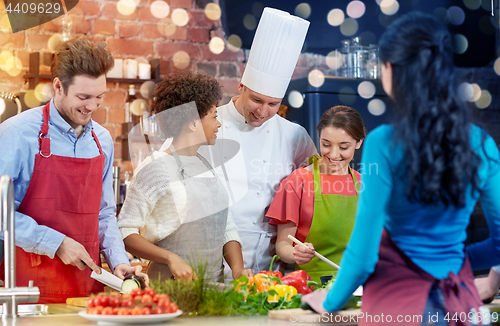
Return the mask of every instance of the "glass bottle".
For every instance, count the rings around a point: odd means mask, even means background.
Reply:
[[[133,118],[131,109],[131,105],[134,100],[136,100],[135,91],[135,85],[129,85],[128,97],[127,98],[125,105],[125,122],[130,123],[128,122],[133,122]]]

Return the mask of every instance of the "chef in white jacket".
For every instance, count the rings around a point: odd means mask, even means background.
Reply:
[[[277,113],[292,75],[307,33],[309,22],[282,11],[265,7],[255,35],[246,68],[239,86],[239,96],[232,98],[230,102],[218,108],[218,114],[221,125],[216,146],[199,150],[223,151],[211,157],[222,157],[223,162],[213,162],[218,166],[222,166],[229,189],[232,203],[230,211],[238,230],[243,246],[244,268],[251,268],[255,274],[263,269],[268,269],[274,250],[271,239],[276,237],[276,227],[269,224],[265,214],[281,181],[295,169],[303,165],[309,157],[317,152],[314,144],[304,127],[280,117]],[[205,157],[210,157],[208,151]]]

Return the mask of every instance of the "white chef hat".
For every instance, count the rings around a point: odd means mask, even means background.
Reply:
[[[276,98],[283,98],[290,81],[303,45],[309,25],[308,21],[277,9],[266,7],[263,12],[253,40],[247,64],[242,78],[241,83],[252,90],[260,94]]]

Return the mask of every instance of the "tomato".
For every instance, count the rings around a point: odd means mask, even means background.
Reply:
[[[142,296],[135,296],[133,299],[133,303],[134,305],[138,305],[141,304]]]
[[[170,299],[160,299],[158,303],[158,307],[159,305],[163,311],[167,312],[167,310],[168,310],[171,303]]]
[[[94,298],[93,296],[89,298],[88,297],[87,303],[87,307],[88,309],[93,308],[95,307],[94,302]]]
[[[124,293],[121,295],[121,299],[123,300],[128,299],[132,299],[132,296],[128,293]]]
[[[124,307],[129,307],[133,306],[133,302],[132,299],[128,298],[130,299],[123,299],[121,303],[121,306]]]
[[[103,308],[108,306],[109,304],[109,297],[107,296],[99,295],[94,298],[94,302],[93,302],[95,307],[103,307]]]
[[[109,306],[112,307],[120,307],[121,305],[121,299],[119,297],[111,296],[109,298]]]
[[[162,309],[160,308],[162,307],[157,306],[153,306],[151,310],[151,313],[154,314],[162,314],[164,313]]]
[[[152,311],[150,307],[143,307],[143,315],[149,315],[153,312]]]
[[[120,308],[119,309],[117,315],[130,315],[130,310],[124,307]]]
[[[148,294],[144,294],[141,299],[141,304],[144,306],[151,307],[153,303],[153,298],[152,296]]]
[[[108,306],[109,307],[104,308],[102,311],[102,315],[113,315],[113,308]]]
[[[152,297],[156,296],[154,295],[156,294],[154,289],[150,287],[148,287],[144,290],[144,294],[147,294],[151,296]]]
[[[93,308],[92,308],[87,311],[90,314],[101,314],[103,310],[103,307],[99,307],[101,306]]]
[[[113,315],[118,315],[118,313],[121,308],[119,307],[114,307],[113,310]]]
[[[143,295],[143,290],[139,288],[137,288],[133,289],[130,293],[130,294],[132,297],[141,296]]]
[[[178,307],[177,304],[173,303],[171,303],[170,308],[172,313],[174,313],[178,311]]]
[[[138,306],[136,306],[132,309],[131,314],[132,315],[141,315],[143,314],[143,310],[142,307]]]

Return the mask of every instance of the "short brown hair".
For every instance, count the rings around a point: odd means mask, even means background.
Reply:
[[[163,133],[168,137],[175,137],[179,135],[185,125],[197,119],[201,119],[206,116],[212,107],[217,105],[222,98],[222,93],[221,88],[216,79],[211,76],[187,71],[179,71],[167,75],[164,80],[157,84],[153,93],[155,99],[152,105],[152,111],[156,114],[190,102],[195,102],[197,109],[197,115],[195,116],[182,107],[167,112],[158,117],[158,123]]]
[[[106,47],[106,44],[102,42],[97,44],[84,39],[74,39],[61,44],[55,54],[51,67],[52,80],[57,77],[61,80],[65,94],[72,83],[75,76],[86,75],[96,78],[108,72],[114,65],[114,60],[112,55]]]
[[[358,142],[366,137],[366,130],[364,126],[363,120],[360,114],[354,109],[350,107],[346,106],[338,105],[340,106],[335,106],[324,112],[317,126],[318,132],[320,136],[322,130],[327,127],[333,127],[345,130],[346,132]]]

